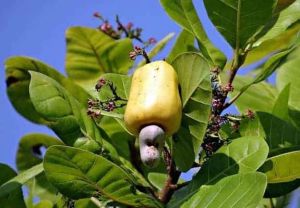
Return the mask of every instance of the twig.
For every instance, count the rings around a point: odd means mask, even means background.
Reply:
[[[124,32],[127,38],[128,36],[129,38],[129,34],[127,30],[120,21],[119,18],[118,14],[117,16],[116,14],[116,23],[117,23],[119,28],[123,31],[124,31]]]
[[[238,94],[233,97],[230,101],[225,104],[224,103],[223,110],[224,110],[234,103],[243,93],[245,91],[240,91]]]
[[[143,54],[142,54],[145,59],[145,60],[147,64],[151,62],[151,61],[145,50],[143,50]]]
[[[172,159],[171,155],[167,149],[168,148],[164,147],[164,155],[165,161],[167,166],[168,176],[167,180],[166,180],[164,188],[160,192],[158,197],[161,202],[165,204],[169,201],[173,193],[178,185],[176,185],[177,183],[181,172],[176,170],[176,166],[174,161]]]

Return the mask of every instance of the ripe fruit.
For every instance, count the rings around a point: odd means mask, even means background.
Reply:
[[[124,118],[126,126],[130,132],[136,136],[139,136],[140,142],[140,150],[143,151],[147,149],[149,153],[141,153],[141,158],[148,158],[144,162],[152,159],[159,160],[159,156],[164,142],[159,142],[157,147],[151,143],[147,146],[150,148],[145,148],[143,146],[148,144],[143,140],[149,140],[156,141],[156,139],[164,141],[165,136],[170,136],[176,132],[180,125],[182,113],[182,105],[178,88],[178,78],[176,73],[172,66],[163,61],[157,61],[148,64],[136,70],[133,76],[132,81],[129,98],[125,112]],[[162,135],[159,129],[164,132],[164,136],[160,136]],[[147,128],[148,126],[152,126],[152,128]],[[151,139],[149,139],[149,135],[151,135]]]

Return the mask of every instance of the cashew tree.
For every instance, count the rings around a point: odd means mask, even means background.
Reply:
[[[190,0],[160,0],[161,5],[171,20],[177,23],[182,29],[173,46],[163,61],[155,57],[173,37],[173,32],[157,42],[153,37],[145,40],[141,28],[135,28],[132,23],[124,24],[118,16],[112,22],[97,13],[93,15],[101,21],[99,28],[73,27],[66,30],[66,41],[65,76],[52,67],[34,58],[18,56],[8,58],[5,63],[7,94],[16,111],[31,122],[47,126],[55,133],[56,137],[38,133],[27,134],[20,139],[16,157],[17,172],[7,165],[0,163],[0,207],[68,208],[119,207],[194,207],[201,208],[232,207],[243,208],[284,207],[290,197],[290,193],[300,186],[300,54],[299,38],[300,24],[300,0],[203,0],[208,17],[221,35],[232,48],[233,56],[227,59],[223,52],[212,43],[197,13],[197,2]],[[187,172],[193,175],[192,180],[185,180],[180,175]],[[242,75],[238,72],[251,64],[253,69]],[[27,187],[29,197],[23,198],[22,186]],[[42,148],[46,148],[46,153],[42,155]],[[238,110],[233,110],[234,105]]]

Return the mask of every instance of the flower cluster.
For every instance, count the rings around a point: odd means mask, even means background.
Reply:
[[[95,91],[100,92],[103,88],[103,87],[107,86],[112,95],[112,96],[106,99],[107,100],[93,99],[88,99],[88,103],[87,101],[88,107],[87,113],[90,117],[94,118],[98,118],[101,114],[101,111],[111,112],[118,108],[121,108],[126,105],[127,101],[127,100],[120,97],[117,92],[117,89],[111,81],[103,78],[100,78],[97,82],[95,86]]]
[[[144,44],[144,45],[148,45],[156,43],[156,41],[154,38],[150,38],[146,41],[142,40],[141,36],[142,32],[142,28],[136,27],[135,29],[132,22],[127,23],[126,25],[120,22],[118,15],[117,17],[116,15],[116,23],[117,25],[115,29],[112,24],[107,20],[102,17],[99,12],[95,12],[93,16],[97,18],[102,21],[101,25],[97,28],[103,32],[111,37],[115,39],[120,39],[123,37],[134,39]]]

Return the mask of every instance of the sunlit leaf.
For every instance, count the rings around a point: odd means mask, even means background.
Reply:
[[[101,156],[82,150],[70,147],[62,146],[52,146],[47,150],[44,162],[45,173],[49,181],[64,195],[74,199],[86,198],[99,195],[109,198],[126,205],[133,206],[140,206],[159,207],[159,203],[153,198],[137,190],[135,186],[135,182],[130,179],[126,172],[110,161]]]
[[[234,103],[238,108],[240,112],[244,113],[249,109],[256,111],[260,111],[271,112],[277,96],[277,91],[275,87],[274,87],[270,84],[266,82],[262,81],[262,82],[252,85],[245,91],[244,92]],[[233,97],[242,89],[254,80],[252,77],[246,76],[236,76],[236,77],[233,83],[234,88],[235,88],[231,96],[232,97]]]
[[[108,139],[105,134],[86,113],[86,108],[70,95],[61,85],[51,78],[36,72],[31,72],[31,80],[29,88],[31,99],[36,110],[46,119],[51,123],[50,127],[55,131],[64,142],[69,145],[73,145],[76,140],[84,136],[100,143],[106,150],[110,152],[111,156],[117,156],[117,153],[114,147],[107,141]]]
[[[218,30],[232,47],[236,49],[245,49],[248,43],[250,43],[253,39],[269,20],[272,16],[273,12],[277,2],[276,0],[263,1],[259,0],[238,0],[234,1],[228,0],[203,0],[209,17]]]
[[[224,146],[221,148],[202,166],[200,171],[195,175],[190,183],[185,187],[175,192],[169,204],[171,208],[172,207],[177,207],[202,189],[205,191],[205,186],[215,184],[223,178],[227,176],[233,175],[239,173],[255,172],[264,162],[266,160],[268,152],[268,147],[266,143],[263,138],[259,137],[242,137],[232,141],[229,145]]]
[[[194,35],[197,40],[200,47],[199,47],[205,58],[210,61],[213,65],[218,67],[223,68],[226,62],[226,58],[224,54],[217,48],[213,44],[208,37],[205,31],[194,7],[192,0],[160,0],[161,3],[168,15],[184,29],[188,31]]]
[[[82,27],[70,27],[66,33],[67,46],[66,65],[66,70],[69,77],[73,79],[88,90],[92,89],[100,75],[104,73],[110,72],[126,74],[133,63],[130,59],[128,54],[133,49],[131,39],[124,39],[117,41],[113,39],[104,33],[97,29]]]
[[[45,64],[38,60],[31,58],[27,57],[15,56],[17,57],[12,57],[6,60],[5,65],[6,75],[7,93],[10,100],[13,105],[18,112],[26,118],[36,123],[47,124],[49,123],[39,115],[34,108],[29,96],[29,83],[31,78],[29,72],[30,71],[35,71],[41,73],[50,77],[54,79],[67,89],[78,101],[82,102],[86,102],[89,96],[90,95],[80,87],[72,82],[50,66]]]
[[[210,186],[205,186],[198,192],[180,206],[181,208],[200,207],[214,208],[217,207],[230,207],[234,208],[247,207],[256,207],[259,203],[263,196],[266,186],[266,176],[261,173],[248,173],[244,174],[239,174],[227,177],[221,180],[215,184]]]
[[[182,30],[182,31],[177,38],[175,43],[168,56],[166,59],[169,63],[173,62],[176,57],[180,54],[186,52],[196,52],[197,50],[195,47],[195,39],[193,35],[189,32],[185,30]]]
[[[183,104],[183,115],[181,127],[173,139],[175,163],[179,166],[180,170],[185,171],[193,164],[195,158],[199,151],[207,125],[210,113],[211,97],[211,86],[209,76],[210,69],[208,64],[203,57],[194,53],[186,53],[177,57],[172,64],[178,75],[180,85],[182,102]]]
[[[267,160],[264,164],[260,169],[261,172],[265,173],[267,177],[268,183],[275,183],[290,182],[300,178],[300,167],[299,163],[300,157],[300,151],[292,151],[294,152],[290,152],[278,155],[267,159]]]
[[[150,60],[154,58],[157,54],[163,50],[168,42],[173,38],[175,34],[174,33],[170,33],[161,40],[157,43],[156,44],[147,54]],[[137,68],[142,66],[146,64],[146,62],[147,61],[143,60],[139,63],[138,62]]]

